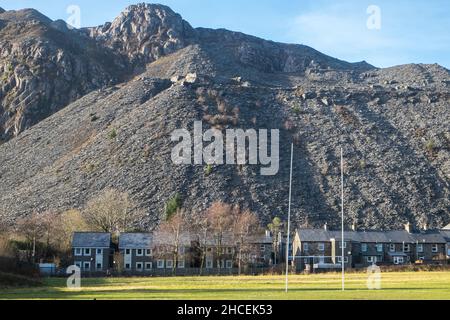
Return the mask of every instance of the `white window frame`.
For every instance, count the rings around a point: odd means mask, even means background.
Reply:
[[[124,268],[125,266],[125,270],[131,270],[131,263],[125,263]]]
[[[153,263],[151,262],[145,262],[145,270],[152,270],[153,268]]]
[[[157,268],[160,269],[164,269],[165,265],[165,261],[162,259],[158,259],[157,262]]]
[[[185,260],[182,260],[178,261],[178,269],[184,269],[185,267]]]
[[[325,251],[325,243],[318,243],[318,250],[321,252]]]
[[[144,270],[144,266],[143,262],[136,262],[135,268],[136,266],[136,271],[141,272]]]
[[[347,243],[345,240],[343,244],[344,244],[344,249],[348,248],[347,247]],[[339,248],[342,249],[342,241],[339,241]]]
[[[404,264],[404,257],[394,256],[393,259],[394,264],[397,265]]]
[[[342,256],[338,256],[337,259],[338,263],[342,263]],[[348,263],[349,259],[348,261],[348,256],[344,256],[344,263]]]
[[[91,262],[89,261],[83,261],[83,270],[91,270]],[[87,263],[88,267],[89,266],[88,268],[85,267]]]
[[[362,243],[361,246],[361,251],[363,252],[367,252],[368,250],[368,244],[366,243]]]
[[[213,260],[211,259],[206,259],[206,268],[208,269],[212,269],[213,267]]]
[[[83,249],[81,248],[75,248],[74,253],[75,256],[83,256]]]
[[[144,249],[139,248],[137,249],[136,250],[136,256],[142,257],[143,255],[144,257]]]
[[[266,248],[267,247],[263,244],[261,245],[260,246],[260,252],[265,252]]]
[[[366,260],[367,260],[368,263],[377,263],[377,259],[378,260],[376,256],[367,256]]]
[[[75,261],[74,264],[76,266],[81,269],[82,269],[83,263],[82,265],[82,261]]]
[[[410,252],[411,250],[411,245],[408,243],[404,243],[403,246],[403,252]]]
[[[103,268],[103,264],[101,262],[97,262],[96,265],[96,270],[102,270]]]
[[[131,249],[125,249],[125,253],[126,255],[130,255],[131,253]]]
[[[392,242],[389,246],[389,251],[391,252],[395,252],[396,248],[396,245],[393,243]]]
[[[232,269],[233,265],[233,261],[231,260],[227,260],[226,263],[226,268],[228,269]]]
[[[382,253],[384,248],[383,244],[379,243],[377,243],[376,246],[376,250],[378,253]]]
[[[145,256],[149,257],[153,255],[152,249],[147,248],[146,250],[145,248]]]
[[[97,256],[98,255],[102,255],[103,253],[103,249],[101,248],[97,248],[96,251]]]
[[[437,244],[432,244],[432,252],[434,253],[438,253],[439,251],[439,245]]]
[[[424,248],[423,244],[419,243],[418,245],[417,243],[417,252],[422,253],[424,252]]]
[[[91,256],[92,252],[91,248],[84,248],[83,251],[83,255],[86,256]],[[89,251],[89,253],[86,252]]]
[[[166,268],[168,269],[172,269],[174,265],[174,264],[173,260],[169,259],[167,259],[165,263],[166,264]]]

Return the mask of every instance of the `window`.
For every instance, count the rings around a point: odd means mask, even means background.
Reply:
[[[395,252],[396,248],[395,249],[395,244],[390,244],[389,249],[390,252]]]
[[[420,256],[419,258],[418,256],[418,260],[423,261],[425,261],[425,257],[424,256]]]
[[[376,248],[377,252],[383,252],[383,244],[376,244]]]
[[[324,251],[325,249],[325,244],[323,243],[319,243],[318,246],[318,250],[320,251]]]
[[[161,260],[157,260],[157,268],[161,269],[164,268],[164,260],[160,259]]]
[[[207,252],[212,252],[212,248],[210,246],[208,249],[207,247]]]
[[[82,249],[80,248],[75,248],[75,256],[81,256],[82,254]]]
[[[417,251],[421,253],[424,252],[423,244],[418,244],[417,247]]]
[[[403,264],[404,260],[404,258],[402,257],[395,257],[394,256],[393,261],[395,265]]]
[[[89,248],[85,248],[84,251],[84,256],[90,256],[91,254],[91,249]]]
[[[152,256],[152,249],[146,249],[145,254],[147,256]]]
[[[130,255],[131,254],[131,250],[130,249],[126,249],[125,253],[127,254],[125,255]]]
[[[206,262],[206,268],[209,269],[213,268],[213,261],[211,259],[207,259]]]
[[[438,248],[438,244],[433,244],[432,247],[432,251],[433,253],[437,253],[439,251]]]
[[[226,268],[228,269],[232,269],[233,265],[233,264],[232,260],[227,260],[226,263]]]
[[[368,248],[368,245],[366,243],[362,243],[364,244],[361,244],[361,248],[362,252],[367,252]]]
[[[166,268],[171,269],[169,268],[173,268],[173,260],[166,260]]]
[[[153,267],[151,262],[146,262],[145,265],[145,269],[147,270],[151,270],[152,268]]]
[[[143,256],[143,249],[137,249],[136,251],[136,255],[139,256]]]
[[[377,257],[375,256],[368,256],[367,258],[367,262],[370,263],[376,263],[377,261]]]
[[[265,245],[261,245],[260,247],[260,251],[263,252],[265,252],[266,248]]]
[[[128,263],[125,264],[125,269],[128,270],[132,269],[131,268],[131,265]]]
[[[143,271],[143,263],[139,262],[137,263],[136,264],[136,271]]]
[[[101,263],[97,263],[96,265],[96,269],[99,270],[103,269],[102,268],[102,264]]]
[[[179,254],[182,255],[186,254],[185,253],[185,247],[184,246],[180,246],[179,250]]]
[[[103,253],[103,249],[97,249],[96,251],[97,255],[101,255]]]
[[[82,266],[82,262],[78,261],[75,261],[75,266],[79,268],[83,267]]]
[[[342,261],[342,256],[338,256],[337,259],[338,263],[341,263]],[[346,256],[344,256],[344,263],[348,263],[348,257]]]
[[[230,247],[228,248],[227,249],[227,254],[232,254],[233,253],[233,249]]]
[[[90,262],[84,262],[83,265],[83,269],[86,270],[90,270]]]
[[[303,246],[304,251],[307,252],[309,251],[309,244],[308,243],[304,243]]]
[[[347,242],[344,241],[343,244],[344,245],[343,248],[347,248]],[[339,241],[339,248],[342,248],[342,241]]]
[[[403,252],[410,252],[410,244],[403,244]]]
[[[183,260],[179,261],[178,262],[178,268],[180,269],[184,269],[185,267],[185,261]]]

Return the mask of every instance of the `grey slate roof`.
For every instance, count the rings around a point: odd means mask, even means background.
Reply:
[[[444,236],[441,232],[437,231],[427,231],[429,232],[416,233],[411,235],[414,237],[415,241],[417,241],[420,243],[435,243],[433,244],[445,243],[447,242]]]
[[[443,237],[444,237],[447,242],[450,242],[450,230],[441,230],[440,232]]]
[[[151,247],[153,243],[153,235],[150,233],[122,233],[119,237],[119,249],[123,249],[144,248],[151,248]]]
[[[72,245],[73,248],[110,248],[111,242],[111,233],[103,233],[81,232],[76,232],[73,234]]]
[[[418,233],[409,233],[405,230],[396,230],[392,231],[344,231],[344,240],[363,243],[415,243],[418,241],[428,243],[446,243],[443,233],[444,231],[439,232],[437,231],[430,231]],[[337,241],[341,240],[341,231],[333,231],[322,229],[297,229],[301,241],[318,242],[327,242],[334,238]],[[448,234],[450,238],[450,230]]]

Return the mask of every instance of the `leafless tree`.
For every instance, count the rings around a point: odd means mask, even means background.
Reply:
[[[236,254],[236,258],[238,265],[239,274],[241,273],[243,265],[249,262],[250,257],[255,254],[255,242],[253,241],[255,237],[259,235],[261,230],[260,226],[260,222],[256,214],[248,210],[241,211],[239,207],[234,207],[233,212],[233,225],[232,229],[233,241],[235,244],[237,250]]]
[[[122,193],[113,189],[108,189],[88,202],[84,211],[84,216],[89,227],[94,230],[105,232],[110,232],[116,235],[121,232],[135,231],[136,226],[140,224],[145,214],[142,210],[137,209],[130,199],[128,193]]]
[[[164,254],[168,253],[172,258],[173,264],[173,268],[172,270],[174,274],[181,257],[185,255],[184,248],[184,243],[185,239],[188,234],[188,226],[187,215],[183,209],[178,209],[175,214],[171,215],[168,220],[165,221],[160,224],[157,230],[156,235],[163,244],[158,248]]]

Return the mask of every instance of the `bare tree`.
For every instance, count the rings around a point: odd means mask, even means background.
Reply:
[[[24,237],[27,248],[27,257],[28,261],[32,262],[36,262],[36,247],[39,242],[45,244],[45,251],[43,254],[45,257],[49,251],[52,233],[54,227],[53,220],[56,215],[52,212],[48,212],[41,213],[35,212],[30,216],[20,219],[17,223],[17,231],[19,235]]]
[[[210,234],[211,228],[210,221],[205,213],[206,212],[199,211],[198,213],[194,213],[191,217],[192,218],[189,225],[190,230],[191,234],[195,237],[199,251],[200,255],[200,275],[202,275],[205,266],[207,254],[208,244],[210,241]]]
[[[121,232],[127,232],[135,230],[136,226],[140,224],[145,215],[144,211],[138,210],[130,199],[128,193],[122,193],[113,189],[108,189],[95,198],[88,202],[84,211],[84,216],[89,227],[96,231],[110,232],[116,235]]]
[[[213,239],[215,246],[215,251],[217,262],[217,266],[219,270],[221,267],[221,261],[223,258],[225,252],[226,242],[232,239],[228,239],[231,233],[232,228],[233,224],[233,208],[231,205],[219,202],[215,202],[207,211],[208,224],[210,228],[210,233]]]
[[[236,256],[238,264],[239,275],[242,270],[242,266],[249,261],[250,256],[255,253],[255,244],[253,240],[261,231],[260,224],[259,220],[256,214],[248,210],[242,212],[239,207],[235,207],[233,211],[233,226],[232,231],[234,242],[237,249]]]
[[[185,255],[184,248],[184,241],[187,234],[188,226],[187,219],[187,215],[183,209],[177,209],[177,211],[173,214],[165,221],[160,224],[157,230],[157,237],[161,240],[163,240],[163,245],[158,248],[163,250],[163,254],[169,253],[172,258],[173,264],[172,272],[175,273],[179,261],[181,256]]]
[[[70,210],[60,214],[54,218],[53,223],[53,233],[51,239],[52,246],[57,249],[61,252],[66,252],[70,251],[71,247],[71,242],[72,236],[74,232],[78,232],[91,231],[81,212],[77,210]]]

